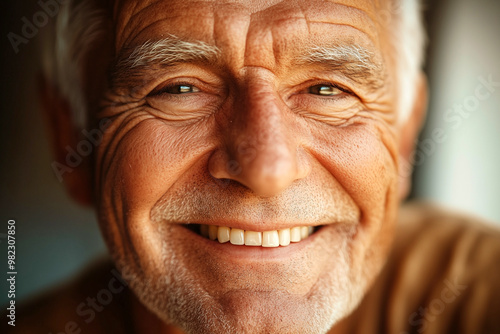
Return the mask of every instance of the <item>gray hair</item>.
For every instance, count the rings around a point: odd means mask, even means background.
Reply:
[[[87,50],[106,32],[104,25],[107,13],[93,0],[69,0],[60,5],[60,9],[55,24],[48,29],[42,48],[42,68],[46,76],[59,90],[62,95],[68,100],[75,125],[83,129],[86,125],[88,108],[83,85],[84,81],[84,62]]]
[[[73,118],[77,126],[82,128],[86,126],[88,108],[83,88],[84,69],[83,63],[86,53],[92,43],[107,32],[104,26],[106,14],[99,2],[94,0],[70,0],[61,6],[57,21],[48,42],[44,46],[43,68],[46,75],[60,90],[63,96],[67,98],[73,113]],[[420,0],[391,0],[388,8],[379,10],[379,17],[386,28],[392,35],[393,46],[396,53],[398,77],[397,82],[399,89],[398,99],[399,121],[406,119],[410,113],[416,97],[414,88],[424,63],[426,36],[422,20]]]
[[[391,2],[393,7],[392,11],[395,21],[395,26],[392,28],[394,48],[398,54],[398,84],[401,88],[399,92],[399,97],[398,106],[400,113],[399,120],[405,120],[411,112],[415,101],[417,92],[415,88],[421,72],[425,63],[425,53],[427,41],[427,37],[423,22],[422,12],[423,10],[420,0],[397,0]]]

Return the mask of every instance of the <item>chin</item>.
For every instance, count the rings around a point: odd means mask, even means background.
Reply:
[[[326,333],[337,322],[352,312],[360,301],[370,282],[372,277],[365,277],[366,271],[354,264],[353,251],[356,247],[356,226],[340,225],[323,227],[305,242],[297,244],[296,249],[279,248],[266,253],[267,259],[255,249],[251,250],[256,254],[235,255],[236,259],[227,254],[214,252],[210,247],[221,250],[221,246],[209,240],[208,249],[202,240],[192,243],[193,236],[186,232],[184,237],[166,237],[184,233],[176,231],[179,226],[161,227],[156,235],[162,235],[161,251],[145,254],[155,248],[151,239],[144,243],[144,249],[135,255],[114,252],[113,256],[118,267],[141,303],[165,323],[175,325],[187,333]],[[230,244],[224,248],[233,255]],[[325,247],[334,243],[335,247]]]

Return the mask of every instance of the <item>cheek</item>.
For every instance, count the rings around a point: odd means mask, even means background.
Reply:
[[[114,187],[118,186],[124,202],[130,211],[149,213],[154,204],[163,196],[174,183],[182,179],[183,174],[199,159],[209,150],[209,140],[203,136],[202,131],[197,131],[193,128],[188,129],[184,127],[172,127],[159,120],[152,119],[141,122],[122,139],[116,153],[118,158],[114,166],[116,178]]]
[[[361,213],[361,223],[353,240],[350,252],[351,268],[358,268],[369,283],[373,278],[375,273],[379,271],[389,249],[392,239],[398,204],[396,156],[394,138],[389,135],[387,129],[380,129],[364,124],[343,127],[336,127],[330,129],[317,138],[317,145],[314,150],[316,157],[330,173],[336,179],[357,205]]]
[[[160,120],[150,118],[140,121],[123,134],[117,133],[110,134],[114,142],[104,149],[101,156],[103,169],[99,171],[102,179],[99,196],[101,205],[99,214],[104,233],[110,247],[118,256],[128,258],[127,263],[143,260],[135,258],[133,254],[149,253],[151,262],[136,265],[141,268],[162,268],[160,263],[154,265],[154,261],[160,261],[162,243],[161,234],[150,220],[151,209],[174,184],[182,179],[187,170],[200,159],[204,157],[209,148],[209,141],[206,136],[206,132],[199,129],[169,126]]]
[[[380,216],[386,208],[387,201],[393,190],[396,179],[396,163],[393,158],[395,156],[393,151],[392,139],[386,137],[382,138],[374,127],[364,124],[343,127],[333,127],[321,133],[321,135],[316,137],[317,143],[313,149],[317,158],[339,182],[357,204],[363,214],[364,221],[375,215]]]

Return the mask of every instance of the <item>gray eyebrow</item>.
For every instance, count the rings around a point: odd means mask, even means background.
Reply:
[[[349,78],[357,82],[370,85],[372,89],[376,89],[383,84],[383,68],[381,64],[375,60],[375,56],[373,52],[359,45],[353,44],[345,44],[341,45],[336,45],[327,47],[323,46],[313,46],[303,55],[296,58],[295,62],[298,66],[306,64],[320,65],[324,66],[333,71],[338,71],[344,74]]]
[[[178,63],[194,61],[207,62],[216,62],[220,54],[220,50],[216,46],[210,45],[202,41],[189,41],[183,40],[174,35],[169,35],[161,40],[148,41],[130,50],[126,50],[119,55],[113,67],[112,73],[117,77],[122,77],[131,71],[132,75],[136,70],[161,65],[166,66],[170,66]]]
[[[118,66],[134,68],[140,66],[146,66],[152,63],[157,64],[170,64],[182,61],[197,60],[203,60],[208,61],[220,54],[220,50],[216,47],[201,41],[188,41],[182,40],[173,35],[168,35],[170,36],[156,41],[148,41],[134,49],[128,57],[119,61]]]
[[[347,63],[351,63],[355,66],[365,70],[369,70],[375,65],[370,61],[373,56],[373,53],[365,48],[358,45],[340,45],[330,47],[316,46],[312,47],[306,55],[301,57],[300,59],[305,62],[325,62],[336,63],[340,65]]]
[[[171,66],[177,63],[196,61],[211,63],[217,63],[222,52],[217,47],[198,40],[192,41],[183,40],[174,35],[169,35],[161,40],[148,41],[130,50],[126,50],[120,54],[112,70],[115,79],[119,80],[124,77],[134,77],[137,71],[158,66]],[[303,54],[295,58],[294,63],[298,66],[310,64],[325,66],[332,71],[338,71],[356,82],[369,86],[373,89],[378,89],[383,83],[382,68],[380,64],[374,61],[374,53],[358,44],[343,44],[330,46],[312,46]]]

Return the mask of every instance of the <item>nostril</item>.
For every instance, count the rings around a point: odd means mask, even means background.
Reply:
[[[212,177],[213,182],[220,186],[224,188],[229,186],[230,184],[234,182],[234,181],[228,178],[218,178],[211,175]]]
[[[216,178],[212,176],[213,182],[221,189],[225,189],[231,187],[231,191],[237,191],[241,193],[250,193],[253,191],[245,185],[235,180],[227,178]]]

